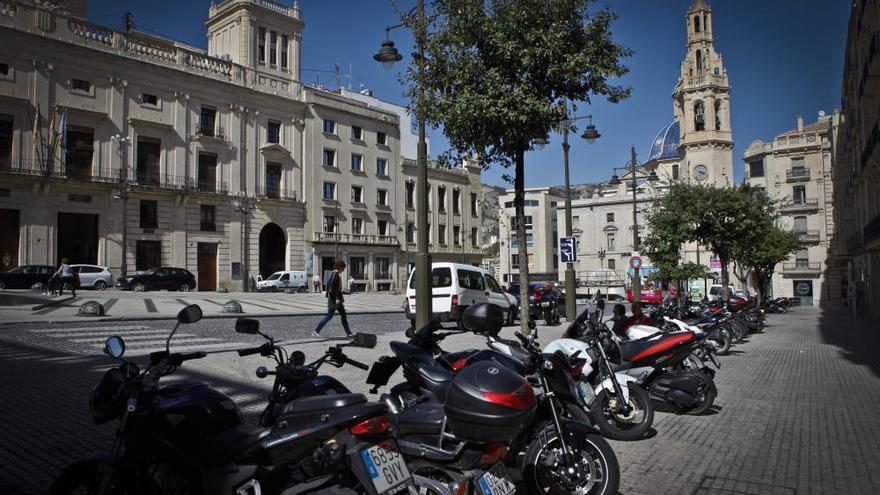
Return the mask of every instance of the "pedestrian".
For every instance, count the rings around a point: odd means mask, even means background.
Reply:
[[[336,312],[339,312],[343,328],[348,336],[352,336],[348,323],[344,303],[341,274],[346,268],[345,262],[341,261],[337,261],[333,266],[333,270],[327,282],[325,294],[327,298],[327,313],[312,332],[312,336],[319,338],[321,329],[331,320]]]
[[[349,292],[350,294],[354,294],[356,290],[355,282],[355,278],[351,275],[348,281],[349,288]]]
[[[76,278],[72,268],[69,264],[68,258],[62,258],[61,264],[55,274],[56,277],[60,277],[60,283],[58,289],[58,296],[62,295],[65,285],[69,287],[72,297],[75,297],[76,283]]]
[[[627,320],[625,306],[622,304],[615,304],[613,308],[613,315],[612,319],[613,323],[612,331],[623,339],[628,339],[627,332],[626,334]]]
[[[317,272],[313,276],[313,284],[314,292],[317,293],[321,291],[321,278]]]

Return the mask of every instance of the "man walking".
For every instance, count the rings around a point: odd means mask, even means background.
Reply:
[[[355,279],[352,274],[348,281],[349,288],[349,292],[350,294],[354,294],[356,290]]]
[[[316,272],[313,276],[313,284],[314,292],[316,293],[320,292],[321,282],[321,278],[319,274]]]
[[[312,336],[320,338],[320,330],[333,318],[334,314],[338,311],[340,315],[343,328],[348,336],[352,336],[348,323],[344,303],[341,274],[346,268],[345,262],[341,261],[337,261],[333,266],[333,270],[328,280],[325,293],[327,298],[327,314],[321,320],[313,331]]]
[[[61,278],[58,294],[59,296],[63,294],[64,287],[67,285],[71,292],[71,296],[75,297],[76,284],[76,278],[72,268],[69,264],[68,258],[62,258],[61,265],[56,272],[55,275]]]

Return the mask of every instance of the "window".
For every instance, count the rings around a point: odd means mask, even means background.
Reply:
[[[269,43],[270,55],[269,57],[270,65],[274,66],[277,65],[277,39],[278,35],[276,31],[270,31],[270,38]]]
[[[694,123],[695,131],[705,131],[705,125],[704,106],[703,101],[699,100],[694,103]]]
[[[338,226],[338,222],[335,216],[329,215],[324,215],[324,233],[336,233]]]
[[[216,109],[208,106],[202,106],[200,110],[199,133],[204,136],[213,137],[215,134]]]
[[[216,231],[215,223],[216,213],[214,205],[200,205],[200,231]]]
[[[614,223],[615,219],[614,213],[612,212],[606,214],[606,219],[607,223]]]
[[[77,178],[82,179],[91,177],[92,173],[92,164],[94,145],[94,129],[70,125],[67,128],[67,150],[65,156],[65,175],[69,178]]]
[[[527,230],[532,228],[533,224],[533,218],[531,215],[527,215],[523,218],[525,218],[525,226]],[[511,217],[511,230],[515,230],[518,228],[517,217]]]
[[[406,226],[405,235],[407,243],[415,243],[415,226],[413,222],[408,222]]]
[[[406,195],[405,202],[407,208],[414,208],[414,191],[415,183],[410,181],[405,183],[405,197]]]
[[[388,206],[388,197],[387,190],[383,189],[378,189],[377,192],[377,205],[380,206]]]
[[[446,212],[446,207],[445,196],[446,188],[441,186],[438,189],[438,208],[440,212]]]
[[[281,40],[280,45],[280,57],[281,55],[280,64],[281,68],[285,70],[288,68],[288,35],[281,35],[280,40]]]
[[[0,114],[0,170],[9,170],[11,167],[11,157],[13,146],[13,136],[14,122],[12,116]]]
[[[139,136],[137,140],[136,163],[137,182],[141,185],[156,186],[160,185],[160,162],[161,140],[143,136]]]
[[[377,234],[380,236],[387,236],[388,234],[388,224],[387,220],[377,220]]]
[[[386,257],[376,257],[374,262],[375,266],[375,278],[380,279],[390,279],[390,258]]]
[[[478,247],[478,227],[477,229],[476,227],[471,229],[471,244],[474,248]]]
[[[363,156],[359,154],[351,154],[351,170],[357,172],[361,172],[363,168],[362,165],[363,160]]]
[[[700,19],[699,15],[698,15],[694,17],[694,31],[698,33],[699,32],[701,31],[700,26]]]
[[[141,96],[141,105],[154,106],[154,107],[158,106],[158,96],[153,94],[143,93]]]
[[[794,227],[793,231],[796,233],[802,234],[807,232],[807,216],[795,216],[794,219]]]
[[[215,192],[217,188],[216,174],[217,164],[217,156],[213,154],[203,153],[199,153],[198,160],[198,190],[204,192]]]
[[[158,228],[158,202],[154,200],[140,200],[140,219],[139,226],[143,229],[154,229]]]
[[[749,176],[752,178],[765,177],[764,165],[763,160],[757,160],[755,161],[749,162]]]
[[[350,261],[348,269],[351,277],[357,279],[365,279],[365,258],[358,256],[352,256],[349,261]]]
[[[86,93],[91,93],[92,86],[90,81],[76,78],[71,78],[71,91]]]
[[[612,270],[616,269],[616,260],[613,258],[609,258],[607,261],[607,268],[612,269]]]
[[[329,134],[335,134],[336,130],[336,124],[333,120],[329,119],[324,119],[323,122],[323,132]]]
[[[714,102],[715,126],[715,130],[721,131],[721,100],[716,99]]]
[[[485,291],[485,286],[483,277],[481,273],[476,271],[470,270],[458,269],[457,272],[459,286],[466,289]]]
[[[376,174],[379,176],[388,176],[387,167],[387,159],[382,158],[378,158],[376,164]]]
[[[809,254],[807,249],[800,249],[796,254],[795,265],[799,268],[809,268]]]
[[[336,184],[332,182],[326,182],[326,180],[323,184],[323,199],[328,200],[332,200],[336,199]]]
[[[611,250],[615,249],[616,245],[615,238],[615,234],[613,233],[608,233],[606,236],[606,243],[607,249]]]
[[[363,203],[363,190],[362,186],[351,186],[351,201],[355,203]]]
[[[265,63],[266,59],[266,29],[261,26],[258,30],[258,61],[261,63]]]
[[[269,143],[280,144],[281,123],[277,121],[273,121],[269,120],[267,124],[267,142]]]
[[[135,270],[142,271],[161,266],[161,241],[140,241],[136,241],[136,249]]]
[[[511,268],[517,269],[519,266],[519,254],[515,253],[510,255],[511,261]]]
[[[696,66],[697,74],[699,75],[703,72],[702,65],[702,53],[700,49],[696,50]]]
[[[439,224],[438,229],[438,235],[439,239],[438,240],[440,245],[446,245],[447,243],[447,238],[446,225],[442,224]]]
[[[432,276],[432,288],[448,287],[452,287],[452,279],[451,268],[433,268],[431,276]],[[415,288],[416,280],[415,273],[414,273],[410,280],[410,288]]]
[[[806,203],[806,190],[805,186],[794,186],[792,194],[793,202],[797,204],[802,204]]]
[[[325,148],[323,151],[323,165],[330,167],[336,167],[336,154],[335,150]]]
[[[276,199],[280,198],[280,187],[282,171],[282,167],[280,163],[270,162],[266,162],[265,188],[266,187],[265,193],[267,198]]]
[[[387,145],[387,137],[386,133],[382,132],[377,132],[377,139],[376,141],[378,145],[385,146]]]
[[[351,234],[363,234],[363,219],[361,218],[353,217],[351,224]]]
[[[355,140],[362,140],[363,131],[361,127],[357,126],[352,126],[351,129],[351,138]]]
[[[460,202],[460,190],[456,189],[453,189],[452,204],[453,210],[453,214],[460,215],[461,211]]]
[[[805,161],[803,157],[791,158],[791,178],[809,177],[809,172],[805,166]]]
[[[470,202],[471,214],[473,217],[477,217],[478,215],[479,208],[477,199],[478,197],[476,193],[470,193]]]
[[[529,248],[533,247],[533,234],[526,234],[526,244],[527,248]],[[518,244],[517,237],[516,235],[512,235],[511,238],[511,247],[514,248],[518,248]]]
[[[539,206],[539,200],[524,200],[523,203],[524,207],[535,207]],[[509,201],[505,203],[505,208],[511,208],[515,207],[515,202],[513,201]]]
[[[456,247],[461,245],[461,227],[457,225],[453,225],[453,243]]]
[[[0,63],[0,75],[4,76],[8,76],[10,72],[10,68],[8,64],[6,63]]]
[[[675,180],[679,179],[680,173],[680,167],[678,164],[674,164],[673,166],[672,164],[672,179]]]

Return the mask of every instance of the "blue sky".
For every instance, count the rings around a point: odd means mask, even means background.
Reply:
[[[716,50],[723,55],[732,86],[731,101],[735,174],[742,178],[742,153],[754,139],[768,140],[779,133],[795,127],[797,115],[803,115],[807,123],[814,122],[819,109],[830,113],[840,102],[843,61],[850,2],[842,0],[708,0],[713,9]],[[634,89],[631,98],[615,105],[596,99],[590,107],[582,106],[579,114],[591,113],[602,138],[591,145],[576,139],[571,148],[572,183],[606,181],[614,168],[629,160],[629,148],[634,145],[640,158],[645,158],[655,133],[672,119],[672,92],[686,48],[684,16],[692,0],[600,0],[598,5],[608,5],[621,17],[613,27],[615,39],[634,50],[634,56],[625,60],[631,72],[620,81]],[[300,0],[304,26],[302,52],[303,82],[311,84],[318,79],[330,88],[336,87],[334,68],[338,62],[345,73],[344,84],[351,64],[353,88],[358,89],[361,84],[373,90],[376,97],[403,104],[397,74],[402,66],[388,72],[371,59],[384,35],[384,26],[397,22],[396,11],[389,0]],[[90,0],[88,15],[91,21],[121,29],[125,11],[132,11],[137,28],[171,37],[196,46],[206,47],[205,24],[210,0]],[[526,160],[526,186],[533,186],[563,183],[561,139],[554,135],[545,150],[528,153]],[[392,38],[403,54],[408,54],[412,39],[402,30],[392,31]],[[483,174],[484,183],[507,186],[501,178],[505,171],[494,166]],[[430,132],[432,156],[444,150],[445,143],[439,130]],[[405,9],[415,4],[415,0],[399,0]]]

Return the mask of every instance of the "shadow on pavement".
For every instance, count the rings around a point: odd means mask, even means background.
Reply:
[[[878,330],[880,321],[856,318],[825,311],[820,318],[820,330],[824,342],[837,347],[841,349],[841,357],[855,364],[867,366],[876,376],[880,377],[880,337]]]

